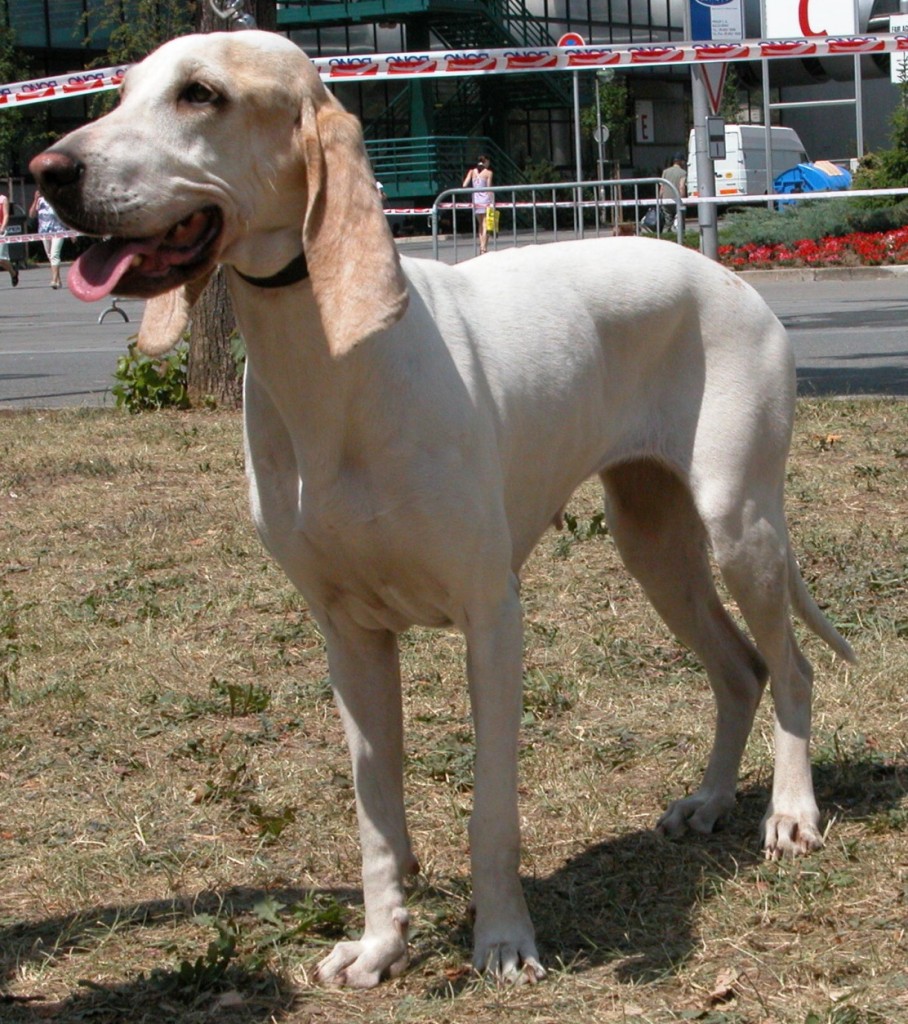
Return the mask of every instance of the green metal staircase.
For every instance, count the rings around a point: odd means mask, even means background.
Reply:
[[[532,47],[550,46],[554,43],[542,22],[532,16],[522,0],[465,0],[464,5],[469,10],[451,11],[445,15],[439,13],[430,20],[432,31],[448,48],[479,49],[509,46]]]
[[[479,153],[489,155],[495,176],[495,183],[517,184],[523,181],[523,176],[516,164],[488,137],[466,136],[436,136],[417,138],[394,138],[367,140],[366,145],[373,171],[389,199],[398,200],[419,197],[433,197],[444,191],[462,186],[466,170],[474,163]]]

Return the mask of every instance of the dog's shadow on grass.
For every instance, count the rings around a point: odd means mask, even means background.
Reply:
[[[645,983],[657,980],[677,969],[698,945],[697,910],[738,873],[749,871],[762,861],[757,835],[765,793],[739,794],[737,812],[719,832],[706,836],[690,834],[671,840],[653,831],[632,832],[589,846],[547,877],[526,880],[525,887],[543,958],[547,964],[562,963],[571,973],[613,963],[618,977],[627,982]]]
[[[546,877],[527,877],[524,883],[543,958],[548,965],[561,963],[573,974],[611,962],[619,979],[642,984],[671,975],[699,946],[697,918],[701,906],[720,893],[726,882],[753,870],[763,859],[756,837],[769,792],[760,784],[739,789],[736,811],[724,829],[712,835],[669,840],[648,830],[628,833],[589,847]],[[296,1008],[306,996],[276,973],[242,958],[218,957],[217,943],[200,942],[196,959],[164,967],[126,982],[87,986],[56,1003],[53,996],[17,1000],[0,995],[0,1019],[9,1024],[52,1018],[58,1021],[142,1022],[160,1020],[158,1006],[168,1003],[173,1021],[196,1019],[201,1008],[217,1009],[225,996],[224,1009],[237,1024],[259,1024]],[[132,905],[95,907],[80,913],[16,924],[0,931],[0,985],[30,963],[36,972],[45,958],[89,954],[116,928],[168,931],[176,919],[190,919],[204,913],[217,920],[251,914],[257,902],[268,896],[286,905],[322,898],[359,909],[361,894],[352,890],[286,890],[279,893],[237,889],[222,893],[206,893],[185,901],[163,900]],[[873,758],[815,765],[814,781],[824,810],[838,819],[868,819],[897,810],[908,788],[908,762]],[[469,928],[465,925],[447,937],[468,963]],[[425,994],[450,995],[454,987],[447,979]],[[438,895],[416,893],[415,902]],[[416,948],[416,960],[432,954]],[[466,890],[466,879],[455,885]]]
[[[697,921],[700,907],[721,893],[727,881],[749,875],[765,861],[758,839],[759,826],[770,796],[767,787],[752,784],[738,790],[736,810],[720,830],[710,836],[689,835],[670,840],[651,831],[634,832],[589,847],[547,877],[526,880],[525,886],[543,957],[548,963],[560,961],[573,971],[614,962],[619,979],[642,984],[669,975],[700,946]],[[872,755],[813,765],[814,782],[823,814],[837,821],[883,818],[899,809],[908,789],[908,762]]]

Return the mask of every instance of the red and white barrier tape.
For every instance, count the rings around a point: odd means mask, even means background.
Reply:
[[[444,52],[345,56],[312,59],[322,78],[329,81],[421,77],[427,75],[456,76],[577,70],[595,70],[610,67],[643,67],[757,60],[903,52],[908,51],[908,36],[887,34],[870,37],[828,37],[806,40],[748,40],[729,44],[685,42],[670,44],[553,47],[526,49],[492,49],[485,51]]]
[[[613,67],[632,68],[762,60],[908,52],[908,35],[882,34],[871,36],[857,36],[778,40],[747,40],[726,44],[687,42],[640,45],[628,44],[474,50],[451,52],[441,50],[418,53],[356,55],[313,58],[313,62],[324,81],[400,79],[437,75],[455,77],[472,75],[591,70]],[[118,66],[0,86],[0,110],[118,88],[128,66]]]
[[[0,234],[0,244],[8,244],[27,243],[41,241],[60,237],[65,238],[71,238],[80,237],[80,233],[75,231],[67,230],[57,232],[47,233],[5,234]]]
[[[0,86],[0,112],[4,109],[13,109],[27,104],[69,98],[73,96],[106,91],[119,88],[128,65],[118,67],[92,70],[5,85]]]

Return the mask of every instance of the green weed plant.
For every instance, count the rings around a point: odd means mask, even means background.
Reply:
[[[138,352],[137,343],[133,342],[128,347],[128,354],[119,358],[114,376],[117,382],[112,389],[118,408],[125,408],[131,413],[159,410],[165,408],[189,408],[189,402],[187,386],[188,346],[182,345],[169,354],[159,358],[150,358]]]

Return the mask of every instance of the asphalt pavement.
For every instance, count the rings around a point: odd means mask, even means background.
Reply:
[[[908,271],[907,267],[850,272],[759,272],[746,275],[789,329],[798,365],[799,391],[803,394],[908,396]],[[129,318],[128,323],[115,311],[99,319],[109,303],[83,304],[65,289],[51,290],[49,268],[41,265],[20,272],[20,286],[11,288],[8,275],[0,271],[0,409],[114,405],[111,389],[117,360],[136,333],[143,309],[142,300],[123,300],[119,305]],[[431,243],[415,241],[401,248],[412,256],[431,258]]]
[[[20,271],[19,287],[11,288],[9,274],[0,271],[0,410],[16,408],[57,408],[67,406],[102,406],[115,404],[111,390],[118,357],[126,352],[129,340],[136,334],[144,303],[140,300],[126,300],[118,303],[129,318],[127,323],[117,312],[104,316],[103,323],[97,322],[108,303],[86,304],[73,297],[65,287],[58,290],[50,289],[50,269],[44,264]],[[68,267],[63,267],[64,281]]]
[[[853,270],[754,272],[742,275],[754,285],[786,327],[795,351],[800,395],[865,395],[908,396],[908,266],[884,268],[860,268]]]

